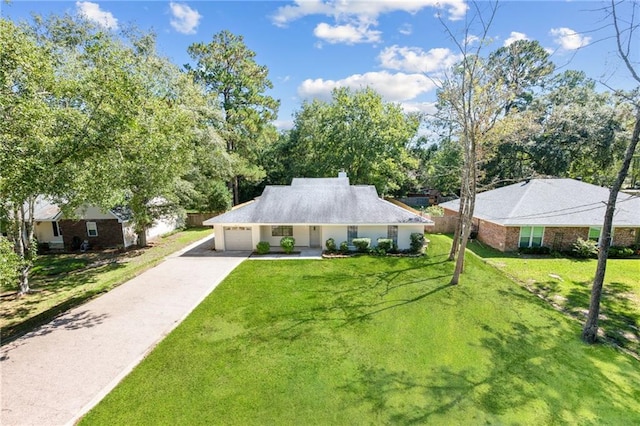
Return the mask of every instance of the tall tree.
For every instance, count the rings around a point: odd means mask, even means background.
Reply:
[[[587,78],[583,72],[569,70],[548,79],[543,91],[538,92],[524,110],[513,110],[498,122],[486,151],[482,167],[485,174],[483,184],[518,181],[536,174],[563,177],[579,177],[586,181],[601,184],[610,183],[611,170],[622,155],[626,145],[616,134],[626,110],[621,109],[610,94],[597,92],[595,82]]]
[[[273,142],[277,135],[270,122],[276,118],[280,102],[264,93],[273,86],[268,77],[268,70],[266,66],[258,65],[255,61],[256,54],[245,45],[243,38],[225,30],[214,35],[210,44],[194,43],[188,47],[188,53],[195,62],[195,66],[184,65],[195,80],[205,85],[207,91],[219,104],[224,113],[224,125],[220,132],[226,143],[226,147],[233,160],[234,175],[229,184],[232,191],[234,204],[239,204],[239,177],[252,181],[258,181],[264,177],[264,170],[257,166],[256,155],[262,145]]]
[[[134,224],[140,233],[140,243],[145,244],[144,229],[155,219],[166,212],[153,200],[161,197],[171,201],[175,194],[175,184],[188,160],[189,146],[199,126],[193,107],[205,101],[204,93],[185,74],[155,53],[153,36],[133,32],[120,36],[102,29],[81,18],[55,15],[47,18],[35,17],[32,25],[17,25],[3,19],[0,34],[0,194],[2,219],[8,219],[15,250],[21,259],[20,293],[29,292],[28,275],[34,253],[33,236],[34,207],[38,197],[44,196],[62,204],[68,215],[86,202],[108,209],[120,204],[132,208]]]
[[[537,41],[525,40],[519,40],[497,50],[489,55],[488,64],[495,79],[507,88],[504,103],[504,113],[508,114],[515,108],[520,111],[524,110],[533,100],[535,92],[543,86],[548,77],[555,70],[555,65],[550,61],[548,52]]]
[[[456,137],[461,145],[463,158],[458,219],[454,238],[450,252],[450,260],[457,260],[450,284],[457,285],[463,269],[466,245],[471,231],[478,177],[478,150],[486,141],[488,134],[501,114],[508,88],[492,75],[487,60],[480,55],[483,46],[487,39],[489,29],[497,11],[497,2],[489,2],[484,11],[478,2],[473,2],[472,6],[474,10],[465,26],[462,40],[458,39],[449,28],[445,26],[447,32],[458,47],[462,60],[454,66],[450,74],[445,79],[438,91],[438,104],[441,111],[447,113],[456,133]],[[472,45],[471,29],[475,24],[479,25],[481,35],[478,44]]]
[[[52,177],[48,172],[60,145],[55,130],[56,117],[60,111],[50,100],[58,89],[51,52],[45,47],[40,45],[28,29],[5,19],[0,19],[0,208],[3,218],[8,224],[7,232],[21,261],[12,264],[20,266],[19,285],[21,294],[29,292],[29,273],[36,250],[34,243],[34,205],[39,194],[52,192]]]
[[[588,316],[582,331],[582,340],[593,345],[597,340],[598,334],[598,323],[600,308],[600,303],[606,270],[608,253],[611,242],[612,223],[618,194],[626,177],[640,137],[640,76],[632,61],[632,52],[637,52],[637,46],[633,44],[638,42],[638,38],[634,34],[637,27],[636,17],[638,4],[634,2],[627,4],[615,0],[611,0],[611,5],[608,12],[613,24],[618,54],[632,77],[638,84],[632,93],[624,96],[631,101],[636,111],[632,134],[621,166],[618,172],[616,179],[611,187],[609,198],[607,202],[599,247],[597,267],[592,287]],[[630,7],[626,12],[620,12],[619,7]]]
[[[355,91],[348,88],[338,88],[333,91],[331,103],[317,100],[304,103],[301,110],[296,113],[293,129],[290,134],[290,145],[284,146],[296,160],[296,164],[291,164],[293,173],[299,176],[316,177],[334,176],[340,170],[346,171],[354,184],[374,184],[380,193],[389,194],[399,189],[408,176],[407,171],[417,166],[415,158],[410,155],[408,149],[411,141],[415,138],[419,123],[418,115],[404,113],[399,105],[383,101],[381,96],[370,88]]]

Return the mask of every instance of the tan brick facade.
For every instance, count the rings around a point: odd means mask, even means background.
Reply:
[[[478,227],[478,240],[501,251],[510,250],[505,245],[508,228],[503,226],[482,220],[479,220],[477,225]]]
[[[473,224],[478,227],[478,240],[492,247],[501,251],[517,251],[519,242],[520,227],[507,227],[480,219],[474,218]],[[589,234],[589,227],[545,227],[542,245],[558,251],[566,251],[571,250],[574,243],[578,238],[587,239]],[[613,246],[630,246],[634,244],[640,243],[640,228],[614,228]],[[451,219],[457,215],[456,211],[444,208],[444,218],[449,219],[450,224]],[[451,230],[447,230],[448,234],[454,232],[454,225],[450,225]]]
[[[116,219],[98,219],[89,221],[83,220],[62,220],[59,222],[64,244],[66,250],[72,250],[74,237],[77,237],[81,241],[87,240],[92,249],[100,249],[124,245],[122,225]],[[88,236],[86,222],[95,222],[97,227],[97,236],[93,237]]]
[[[640,243],[640,228],[614,228],[613,243],[614,246],[621,246],[625,247]]]
[[[577,240],[579,238],[586,240],[589,234],[589,227],[545,227],[543,239],[543,245],[557,251],[568,251],[572,249],[573,245]]]

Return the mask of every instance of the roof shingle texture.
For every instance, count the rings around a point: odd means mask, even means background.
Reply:
[[[300,178],[293,180],[291,186],[267,186],[262,194],[255,201],[205,221],[205,225],[249,223],[282,224],[382,224],[411,223],[432,223],[427,219],[423,218],[384,200],[379,197],[374,186],[350,186],[348,178]]]
[[[532,180],[511,185],[477,194],[473,216],[506,226],[525,226],[529,225],[548,226],[602,226],[606,205],[609,195],[609,189],[572,179],[532,179]],[[629,226],[634,227],[640,226],[640,197],[624,193],[618,193],[613,223],[617,227]],[[441,206],[455,211],[459,209],[459,199],[440,204]]]

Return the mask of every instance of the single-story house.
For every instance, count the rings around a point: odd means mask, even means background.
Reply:
[[[532,179],[526,181],[477,194],[475,204],[473,224],[477,231],[478,240],[501,251],[514,251],[521,247],[534,247],[545,246],[555,250],[570,250],[577,238],[599,240],[609,193],[609,189],[572,179]],[[613,246],[629,246],[640,242],[640,197],[620,192],[618,196],[613,221]],[[458,215],[459,199],[440,204],[446,216]]]
[[[254,250],[260,241],[268,241],[272,247],[278,248],[282,236],[293,236],[297,247],[323,248],[328,238],[333,238],[337,245],[346,240],[351,247],[354,238],[370,238],[374,246],[378,238],[392,238],[400,249],[409,249],[411,233],[424,233],[425,226],[431,225],[432,221],[417,215],[380,198],[374,186],[364,185],[351,185],[345,173],[341,172],[338,178],[294,178],[290,186],[267,186],[261,196],[250,202],[237,206],[232,210],[202,222],[206,226],[214,226],[215,246],[217,251],[234,250]]]
[[[95,206],[87,206],[77,209],[74,218],[65,218],[61,208],[43,197],[39,197],[34,208],[34,234],[39,243],[46,243],[52,250],[73,250],[79,248],[80,244],[86,240],[91,248],[129,247],[137,243],[137,236],[133,228],[131,211],[124,208],[117,208],[105,211]],[[156,221],[152,227],[147,230],[147,236],[149,240],[176,229],[179,225],[177,218],[169,218]]]

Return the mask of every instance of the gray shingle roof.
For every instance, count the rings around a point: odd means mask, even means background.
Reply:
[[[606,206],[609,195],[609,189],[571,179],[533,179],[527,182],[523,182],[477,194],[474,215],[479,218],[507,226],[535,225],[548,226],[602,226]],[[640,226],[640,197],[619,193],[616,204],[616,210],[613,221],[614,226],[621,227],[625,226],[636,227]],[[441,206],[455,211],[458,211],[459,199],[440,204]]]
[[[34,206],[34,220],[39,221],[55,221],[60,220],[63,216],[60,206],[47,198],[39,195]],[[112,209],[108,211],[121,221],[125,222],[132,219],[133,215],[131,210],[127,207],[116,207]]]
[[[205,221],[204,225],[252,223],[279,224],[370,224],[433,223],[429,220],[421,217],[379,198],[375,186],[351,186],[347,178],[305,178],[303,179],[294,179],[291,186],[267,186],[261,196],[252,202],[218,216]]]
[[[61,215],[61,210],[58,206],[47,199],[40,196],[36,198],[34,206],[34,220],[39,221],[54,221],[59,219]]]

